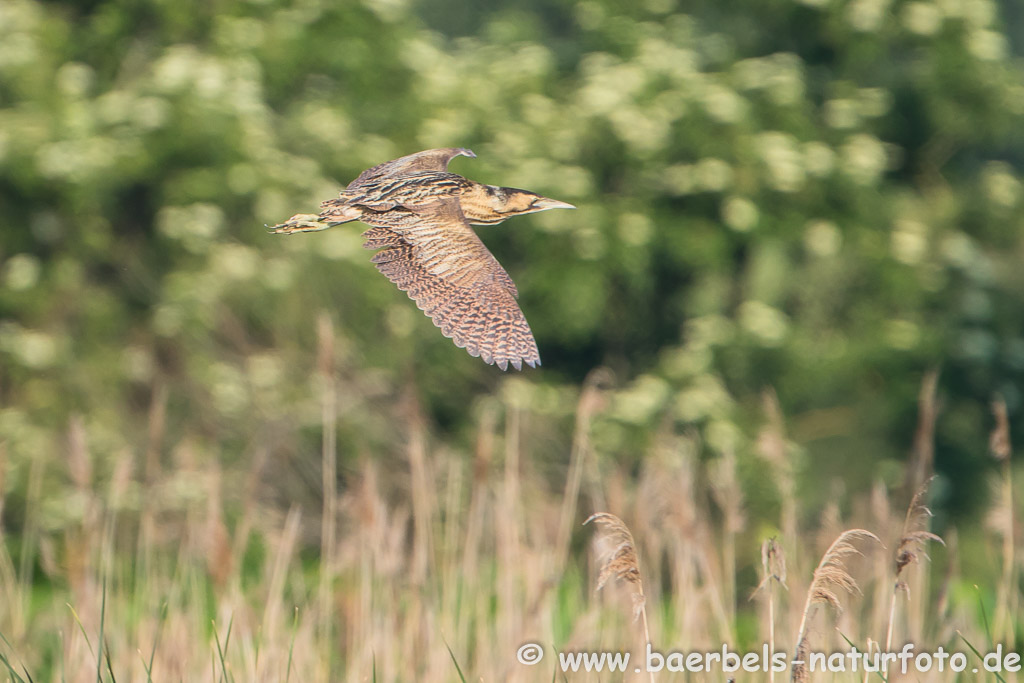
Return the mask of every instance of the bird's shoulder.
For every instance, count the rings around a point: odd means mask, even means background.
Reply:
[[[364,171],[347,186],[350,191],[372,183],[383,178],[404,176],[424,172],[444,172],[452,159],[458,156],[466,156],[472,158],[476,156],[471,150],[464,148],[441,148],[423,151],[385,162]]]

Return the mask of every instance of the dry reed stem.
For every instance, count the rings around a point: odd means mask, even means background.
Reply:
[[[992,454],[998,461],[1003,462],[1010,460],[1012,452],[1012,447],[1007,409],[1005,401],[1001,396],[997,395],[992,401],[992,409],[995,420],[995,426],[990,434],[989,447]]]
[[[784,552],[774,537],[765,540],[761,547],[762,569],[762,580],[751,595],[751,600],[761,591],[766,592],[768,604],[769,651],[770,657],[775,654],[775,592],[774,587],[776,583],[789,590],[786,581],[786,564]],[[769,673],[770,682],[775,680],[775,672],[773,666]]]
[[[923,376],[918,398],[918,421],[915,431],[910,462],[906,470],[905,490],[907,494],[918,491],[932,475],[934,460],[934,434],[938,411],[937,391],[939,375],[937,370],[930,370]]]
[[[597,368],[589,373],[584,382],[576,412],[570,460],[562,502],[556,545],[555,574],[562,574],[569,555],[571,536],[586,464],[590,450],[590,427],[594,416],[602,410],[604,402],[603,392],[605,386],[611,384],[613,377],[610,370],[603,368]],[[594,500],[595,506],[603,507],[603,500]]]
[[[459,635],[459,630],[462,623],[459,618],[459,599],[464,589],[462,582],[462,559],[460,555],[463,539],[463,529],[466,525],[463,517],[466,501],[465,497],[466,485],[464,480],[466,472],[465,463],[454,457],[448,457],[443,460],[445,485],[443,511],[440,516],[441,536],[438,561],[439,567],[438,576],[440,580],[439,615],[443,622],[442,631],[446,638]],[[466,642],[462,638],[453,642]]]
[[[522,518],[524,513],[520,490],[520,441],[522,410],[511,403],[506,409],[505,426],[505,454],[503,475],[498,504],[494,517],[498,559],[497,584],[498,594],[503,607],[498,625],[501,641],[514,643],[521,631],[523,622],[523,601],[521,597],[517,564],[524,555]]]
[[[770,388],[763,391],[762,402],[767,422],[760,430],[756,442],[757,453],[772,466],[779,490],[781,502],[781,517],[780,524],[786,544],[792,548],[797,547],[797,535],[796,484],[792,463],[789,458],[786,440],[784,420],[776,391]]]
[[[20,610],[21,598],[25,595],[18,580],[18,574],[4,538],[4,533],[2,517],[0,517],[0,601],[0,605],[4,605],[6,609],[0,609],[0,629],[9,630],[13,632],[21,632],[21,626],[24,622],[23,614]],[[2,512],[5,473],[7,451],[5,442],[0,442],[0,512]],[[3,617],[9,617],[12,629],[8,629]]]
[[[495,431],[497,423],[498,407],[492,403],[487,403],[484,407],[480,418],[474,455],[472,485],[469,506],[466,516],[466,524],[465,539],[461,556],[463,577],[470,580],[475,578],[488,494],[488,480],[495,447]]]
[[[872,591],[871,615],[863,632],[875,634],[884,632],[889,613],[891,593],[888,589],[891,585],[892,571],[891,556],[885,553],[878,553],[871,564],[874,570],[872,580],[874,585],[881,588]],[[891,530],[895,529],[895,517],[892,509],[889,489],[881,479],[876,479],[871,488],[867,517],[870,521],[859,525],[864,527]],[[895,546],[896,541],[895,531],[891,531],[887,539]],[[878,642],[880,646],[883,640],[880,635]]]
[[[724,581],[723,598],[729,623],[735,622],[736,606],[736,561],[735,538],[745,528],[746,522],[743,491],[738,479],[736,456],[732,450],[727,450],[721,458],[709,464],[708,471],[711,494],[724,516],[723,525],[722,561],[724,570],[722,574]]]
[[[93,491],[93,469],[84,422],[80,415],[75,414],[69,418],[67,436],[67,459],[68,473],[74,486],[82,508],[80,524],[68,529],[64,537],[64,560],[67,567],[67,577],[73,592],[80,593],[86,589],[90,576],[90,568],[95,565],[94,551],[100,550],[102,555],[102,537],[99,530],[101,510]],[[48,548],[48,539],[44,535],[41,550]],[[53,571],[46,572],[52,575]]]
[[[300,531],[301,512],[298,506],[294,505],[289,511],[283,529],[276,541],[276,551],[271,565],[264,613],[262,630],[269,642],[275,642],[279,639],[286,638],[286,634],[279,632],[283,610],[283,604],[280,598],[284,593],[287,570],[293,558]]]
[[[7,443],[0,440],[0,595],[6,605],[17,605],[17,584],[16,573],[4,539],[4,533],[3,514],[5,483],[7,471]]]
[[[269,458],[270,450],[265,444],[259,444],[248,459],[250,464],[245,480],[243,491],[242,510],[241,516],[235,528],[231,551],[232,557],[243,558],[245,554],[253,527],[259,512],[258,505],[258,494],[264,467]],[[233,578],[240,579],[240,574],[236,573]]]
[[[232,574],[233,562],[231,543],[227,527],[224,520],[222,498],[222,475],[219,465],[215,463],[209,465],[207,475],[208,488],[206,522],[203,541],[207,571],[216,588],[223,588]]]
[[[168,400],[168,391],[164,382],[158,378],[153,384],[147,421],[147,439],[144,474],[146,483],[151,485],[158,481],[160,473],[160,458],[166,427],[166,419]]]
[[[68,447],[67,460],[69,472],[72,481],[80,492],[84,494],[90,494],[92,482],[92,462],[89,456],[86,432],[83,420],[80,415],[76,414],[69,419],[68,430]]]
[[[642,622],[645,649],[651,642],[642,578],[634,539],[627,525],[618,517],[609,513],[600,512],[593,514],[584,521],[584,525],[594,522],[602,527],[605,540],[611,544],[611,549],[603,554],[596,590],[601,590],[611,578],[629,584],[633,605],[633,620],[640,618]],[[654,680],[653,672],[649,672],[651,681]]]
[[[330,662],[331,654],[331,635],[335,550],[337,535],[336,531],[338,508],[337,481],[337,390],[335,376],[335,338],[333,322],[327,312],[320,312],[317,321],[317,370],[322,390],[321,407],[322,438],[321,447],[321,465],[323,496],[323,503],[321,523],[321,550],[318,592],[319,614],[318,633],[323,661]]]
[[[700,447],[696,433],[676,434],[667,420],[657,434],[651,455],[643,461],[641,478],[635,496],[635,528],[640,532],[653,561],[646,569],[645,575],[648,585],[666,586],[666,594],[688,596],[674,615],[676,623],[673,629],[682,641],[691,643],[700,638],[708,612],[704,603],[703,586],[704,566],[702,558],[709,538],[707,510],[698,505],[698,487],[695,469]],[[711,573],[708,577],[717,582],[722,575]],[[658,561],[663,555],[666,561]]]
[[[989,447],[991,455],[1001,464],[1001,496],[1000,505],[995,512],[1001,518],[996,524],[1002,534],[1002,570],[1000,583],[997,589],[997,609],[994,620],[994,636],[1007,642],[1014,642],[1014,620],[1012,616],[1016,611],[1019,600],[1019,592],[1013,588],[1017,584],[1015,553],[1015,525],[1013,483],[1013,474],[1011,465],[1012,447],[1006,402],[999,394],[993,399],[992,408],[995,424],[989,438]]]
[[[160,462],[166,427],[166,419],[168,400],[168,392],[165,382],[158,377],[153,383],[147,419],[147,438],[142,483],[143,495],[139,511],[139,530],[140,537],[136,547],[136,575],[143,581],[150,578],[154,571],[153,549],[156,545],[157,527],[157,499],[156,490],[162,479]]]
[[[5,488],[7,472],[7,445],[5,441],[0,441],[0,541],[3,537],[3,514],[5,495]]]
[[[431,522],[433,518],[433,493],[430,484],[432,480],[428,470],[427,455],[427,430],[415,386],[411,381],[405,386],[402,399],[408,425],[408,430],[406,454],[410,472],[414,535],[413,539],[412,578],[415,585],[422,586],[426,580],[434,546]]]
[[[942,628],[935,637],[935,642],[946,642],[953,636],[949,616],[952,610],[950,593],[954,582],[954,578],[959,575],[958,566],[958,535],[957,530],[954,526],[946,533],[948,550],[946,568],[935,599],[935,611],[936,621]]]
[[[809,650],[807,626],[816,605],[823,603],[830,605],[838,612],[842,612],[842,606],[839,594],[844,591],[849,594],[859,591],[859,587],[846,568],[845,561],[848,556],[862,554],[851,542],[861,540],[871,540],[881,543],[876,535],[863,529],[851,529],[840,534],[825,553],[814,572],[812,581],[809,588],[796,639],[796,645],[792,665],[791,681],[809,681],[806,660]]]
[[[924,555],[927,559],[924,549],[927,542],[934,541],[946,545],[942,538],[926,529],[932,514],[930,510],[922,501],[933,478],[928,479],[914,495],[908,507],[895,554],[895,580],[890,605],[888,624],[886,632],[885,651],[891,652],[897,597],[903,591],[909,599],[909,586],[902,576],[905,569],[911,564],[920,562],[919,556]]]
[[[880,644],[869,637],[867,637],[865,654],[869,656],[875,651],[881,652],[880,648]],[[866,666],[863,674],[862,683],[868,683],[871,673]]]

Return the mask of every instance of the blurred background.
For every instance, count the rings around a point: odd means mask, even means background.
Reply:
[[[45,577],[45,541],[79,527],[90,511],[81,491],[120,480],[125,515],[158,500],[163,514],[188,507],[213,468],[224,481],[225,528],[234,529],[249,491],[267,510],[308,509],[300,548],[319,553],[325,471],[343,493],[364,480],[363,464],[376,463],[385,502],[406,500],[411,485],[404,464],[413,422],[432,451],[468,464],[480,453],[480,430],[515,407],[517,448],[536,485],[562,495],[579,418],[577,406],[587,376],[603,398],[589,414],[587,444],[600,471],[635,477],[661,434],[687,434],[697,463],[733,462],[744,499],[751,566],[784,501],[757,443],[766,419],[783,425],[801,519],[815,523],[829,504],[847,512],[872,487],[907,492],[911,460],[939,475],[931,487],[938,529],[965,528],[984,546],[992,477],[1000,467],[989,448],[995,398],[1005,400],[1011,441],[1024,441],[1024,218],[1024,10],[1012,0],[641,0],[508,0],[481,4],[463,0],[82,0],[2,0],[0,14],[0,489],[3,528],[13,561]],[[503,373],[456,348],[370,264],[356,224],[290,237],[269,235],[264,227],[313,210],[367,167],[420,149],[469,146],[479,158],[457,158],[450,169],[480,182],[525,188],[579,206],[479,229],[480,235],[516,281],[543,360],[540,370]],[[983,568],[994,561],[981,551],[963,563]],[[336,454],[335,470],[324,469],[326,448]]]

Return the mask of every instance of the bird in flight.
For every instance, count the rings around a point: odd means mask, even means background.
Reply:
[[[524,190],[482,184],[447,171],[448,163],[457,156],[477,157],[466,148],[443,148],[424,151],[383,163],[363,172],[335,198],[322,202],[320,214],[299,214],[269,230],[281,234],[322,230],[347,222],[360,221],[372,227],[363,233],[365,249],[381,249],[371,258],[378,270],[409,295],[446,337],[472,355],[506,370],[509,364],[520,371],[524,362],[532,368],[541,364],[538,349],[529,325],[517,303],[517,286],[472,229],[470,225],[495,225],[510,217],[558,208],[571,209],[575,206]]]

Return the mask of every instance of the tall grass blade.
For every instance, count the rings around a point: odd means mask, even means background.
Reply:
[[[228,645],[230,638],[231,626],[232,624],[230,620],[223,649],[217,631],[216,621],[212,622],[217,653],[221,669],[222,676],[225,683],[230,683],[230,679],[227,672],[225,659]]]
[[[984,656],[958,629],[957,634],[978,658],[979,660],[984,661]],[[1006,683],[1005,679],[997,672],[992,672],[1000,683]]]
[[[855,649],[860,652],[863,652],[857,646],[846,634],[841,631],[837,629],[837,632],[840,636],[851,648]],[[880,671],[876,671],[875,674],[883,681],[887,683],[887,678]],[[866,654],[870,655],[870,651]],[[869,642],[869,649],[870,647],[870,640]]]
[[[978,598],[978,602],[986,635],[989,643],[993,642],[991,627],[988,618],[983,599],[980,592],[980,588],[976,585],[974,585],[975,590]]]
[[[95,652],[91,644],[91,642],[84,626],[77,612],[70,603],[65,603],[71,612],[75,621],[79,628],[86,642],[90,655],[95,656]]]
[[[162,607],[160,617],[158,623],[156,632],[148,664],[143,660],[143,665],[147,675],[147,683],[152,683],[152,672],[155,659],[155,654],[163,627],[167,615],[169,603],[165,602]]]
[[[229,618],[229,622],[225,638],[224,649],[225,656],[228,651],[229,646],[230,642],[233,624],[233,612]]]
[[[99,629],[97,662],[96,675],[97,683],[102,683],[103,646],[104,642],[105,611],[106,603],[106,578],[104,578],[102,590],[101,603],[101,609]]]
[[[447,649],[459,676],[459,680],[463,683],[466,683],[466,679],[456,658],[450,646],[442,634],[442,639]]]
[[[112,683],[116,683],[116,677],[113,670],[110,655],[110,651],[109,642],[107,642],[104,650],[104,654],[108,672],[111,678]]]
[[[0,663],[3,663],[13,677],[16,683],[24,683],[24,681],[14,670],[5,655],[0,651]],[[14,649],[6,637],[0,632],[0,640],[5,644],[7,648],[13,651]],[[25,674],[28,675],[27,669]]]
[[[2,663],[12,677],[12,680],[16,683],[25,683],[25,679],[21,678],[11,665],[7,657],[2,653],[0,653],[0,663]],[[7,642],[5,638],[3,642]]]
[[[289,648],[286,673],[285,683],[289,683],[291,670],[293,659],[293,655],[298,623],[298,608],[296,607],[294,612],[293,629]]]

